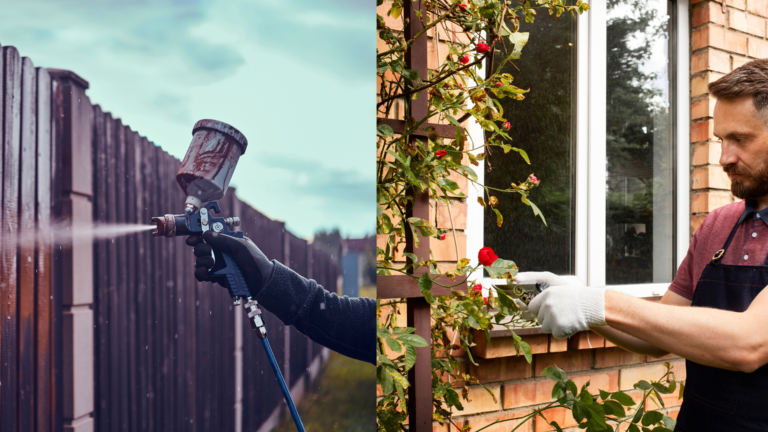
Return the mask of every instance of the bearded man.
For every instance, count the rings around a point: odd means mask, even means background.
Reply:
[[[763,289],[768,283],[768,59],[749,62],[709,85],[709,94],[717,99],[714,111],[714,134],[722,143],[721,165],[731,180],[731,193],[744,200],[724,206],[710,213],[694,234],[687,254],[660,303],[653,303],[606,289],[575,285],[551,273],[522,272],[515,280],[519,283],[543,282],[552,285],[530,303],[529,308],[545,331],[561,339],[588,328],[629,351],[654,357],[674,353],[686,359],[687,380],[684,399],[675,430],[686,432],[717,431],[768,431],[768,290]]]

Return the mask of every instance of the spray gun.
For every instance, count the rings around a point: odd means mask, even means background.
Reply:
[[[240,225],[239,217],[217,217],[221,210],[216,200],[223,198],[226,192],[233,173],[240,156],[245,153],[247,141],[244,135],[234,127],[218,120],[199,120],[192,129],[193,138],[176,177],[178,183],[186,195],[185,208],[183,214],[168,214],[150,219],[158,226],[153,236],[173,237],[179,235],[200,235],[209,230],[221,234],[243,239],[243,233],[233,229]],[[279,368],[267,339],[267,334],[258,304],[252,297],[241,272],[231,255],[212,248],[212,256],[215,263],[209,272],[209,279],[224,286],[234,300],[234,305],[240,305],[240,299],[245,300],[244,308],[249,322],[261,340],[297,428],[301,432],[305,430]]]

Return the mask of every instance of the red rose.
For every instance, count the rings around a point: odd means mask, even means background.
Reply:
[[[446,236],[446,234],[444,233],[440,235],[439,239],[441,240],[445,240]]]
[[[478,43],[476,46],[476,52],[480,53],[481,54],[487,53],[489,49],[489,46],[485,43]]]
[[[457,350],[461,349],[461,346],[457,344],[455,344],[451,346],[453,350]]]
[[[504,122],[502,126],[505,130],[509,130],[511,126],[510,122]]]
[[[462,83],[458,83],[458,87],[463,87]]]
[[[435,152],[435,155],[439,158],[437,159],[441,159],[447,155],[449,153],[445,150],[439,150]]]
[[[490,247],[483,247],[478,254],[478,259],[481,264],[485,266],[490,266],[499,258],[493,251]]]
[[[488,297],[483,297],[484,303],[486,306],[488,303]]]
[[[459,60],[461,63],[467,65],[465,64],[469,63],[469,57],[468,55],[464,55],[460,57]]]
[[[468,10],[468,5],[461,3],[457,5],[461,10],[462,12],[466,12],[467,8]]]
[[[497,82],[496,85],[498,87],[500,87],[504,84],[501,82]]]
[[[482,285],[480,284],[475,284],[473,287],[473,291],[482,291]]]
[[[536,176],[534,175],[532,175],[531,178],[531,182],[534,184],[538,184],[539,181],[538,180]]]

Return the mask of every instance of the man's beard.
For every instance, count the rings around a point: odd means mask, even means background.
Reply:
[[[724,171],[728,174],[737,174],[742,176],[736,179],[731,179],[731,191],[733,195],[746,201],[753,201],[768,195],[768,166],[764,162],[753,171],[748,171],[742,166],[735,164],[727,165],[723,167]]]

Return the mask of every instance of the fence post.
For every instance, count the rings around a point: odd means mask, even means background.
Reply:
[[[283,364],[283,373],[286,384],[290,390],[290,376],[291,372],[290,365],[291,349],[290,339],[291,331],[290,326],[286,325],[284,328],[284,342],[283,349],[284,353]],[[283,264],[288,267],[291,267],[290,254],[290,233],[285,229],[285,225],[283,225]]]
[[[94,327],[92,306],[93,300],[93,246],[87,234],[77,230],[90,225],[93,219],[92,202],[92,159],[91,154],[93,119],[93,109],[85,92],[89,84],[71,71],[48,69],[52,79],[53,123],[55,142],[56,167],[53,181],[56,187],[51,196],[55,203],[55,218],[62,226],[53,234],[64,241],[58,253],[58,273],[55,278],[61,298],[61,327],[62,355],[60,377],[63,384],[62,405],[63,431],[94,430],[94,421],[91,415],[94,410]]]

